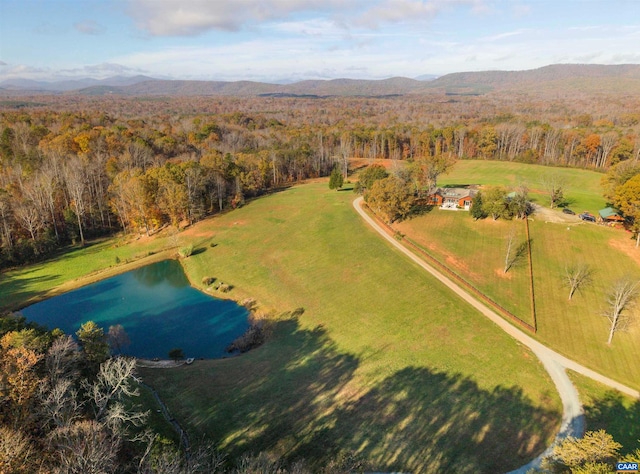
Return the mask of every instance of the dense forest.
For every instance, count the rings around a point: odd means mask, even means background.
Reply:
[[[634,100],[623,97],[575,97],[570,100],[559,97],[541,101],[518,95],[455,96],[445,94],[386,98],[295,98],[157,97],[135,98],[117,97],[45,96],[0,102],[0,268],[41,259],[61,246],[114,232],[151,233],[167,224],[179,228],[216,212],[242,205],[245,199],[301,180],[328,175],[335,166],[348,175],[350,158],[385,159],[412,162],[428,158],[502,160],[606,170],[618,162],[637,163],[640,157],[640,116]]]

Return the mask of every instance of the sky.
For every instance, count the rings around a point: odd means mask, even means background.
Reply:
[[[0,81],[16,77],[40,80],[55,80],[88,77],[99,79],[117,75],[131,76],[140,74],[164,79],[245,80],[276,82],[332,78],[379,79],[400,76],[413,78],[425,75],[442,75],[454,72],[492,70],[525,70],[560,63],[613,64],[640,63],[640,0],[0,0]]]

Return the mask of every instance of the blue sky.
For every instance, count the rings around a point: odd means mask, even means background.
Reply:
[[[255,80],[273,82],[282,80],[327,79],[342,77],[370,79],[483,70],[526,70],[557,63],[623,64],[640,62],[640,0],[0,0],[0,80],[19,77],[43,80],[142,74],[163,78],[221,80]]]

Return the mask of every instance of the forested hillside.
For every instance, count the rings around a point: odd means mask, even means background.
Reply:
[[[638,100],[614,96],[589,96],[537,101],[511,94],[476,97],[425,96],[421,97],[314,99],[291,98],[115,97],[45,96],[0,101],[0,206],[1,266],[37,260],[61,245],[116,231],[151,233],[165,224],[179,227],[215,212],[242,205],[245,199],[300,180],[328,175],[336,165],[346,174],[350,158],[385,159],[410,162],[426,158],[503,160],[604,170],[621,161],[639,161],[640,151]]]

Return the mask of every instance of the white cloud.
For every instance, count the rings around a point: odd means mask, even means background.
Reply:
[[[333,21],[328,20],[324,18],[314,18],[314,19],[295,21],[286,21],[280,22],[272,26],[271,29],[277,32],[307,36],[311,36],[326,37],[330,36],[341,37],[345,34],[345,30],[343,26]]]
[[[532,12],[532,8],[531,5],[530,5],[518,3],[511,7],[513,16],[517,18],[521,18],[529,16]]]
[[[344,0],[161,0],[129,0],[129,13],[134,19],[139,27],[154,36],[194,36],[213,29],[229,31],[237,30],[247,23],[260,22],[278,19],[285,19],[294,13],[323,11],[327,13],[344,5]],[[354,4],[364,0],[355,0]]]
[[[459,6],[465,6],[470,7],[476,13],[485,11],[486,7],[483,0],[385,0],[377,4],[361,15],[356,24],[367,27],[374,28],[386,23],[409,23],[422,22],[431,20],[445,10]]]
[[[62,69],[58,71],[58,75],[81,77],[104,78],[116,75],[127,75],[144,73],[145,71],[139,68],[130,67],[115,63],[99,63],[101,64],[90,65],[86,65],[78,68]]]
[[[3,67],[2,73],[0,76],[0,80],[16,78],[40,79],[49,77],[52,71],[48,68],[39,68],[21,64],[16,65],[8,65]]]
[[[505,32],[486,37],[481,39],[480,41],[489,42],[496,42],[522,35],[533,30],[520,29],[520,30]]]
[[[92,35],[98,35],[102,34],[107,30],[104,26],[92,20],[85,20],[80,22],[74,23],[74,28],[79,32],[83,34]]]
[[[210,30],[236,31],[246,26],[261,23],[286,20],[297,14],[309,14],[320,16],[334,27],[345,29],[352,27],[376,28],[383,24],[424,22],[431,20],[444,11],[464,6],[476,14],[484,14],[491,10],[485,0],[128,0],[129,4],[128,12],[134,19],[139,28],[154,36],[195,36]],[[297,20],[290,23],[289,27],[296,27]]]

